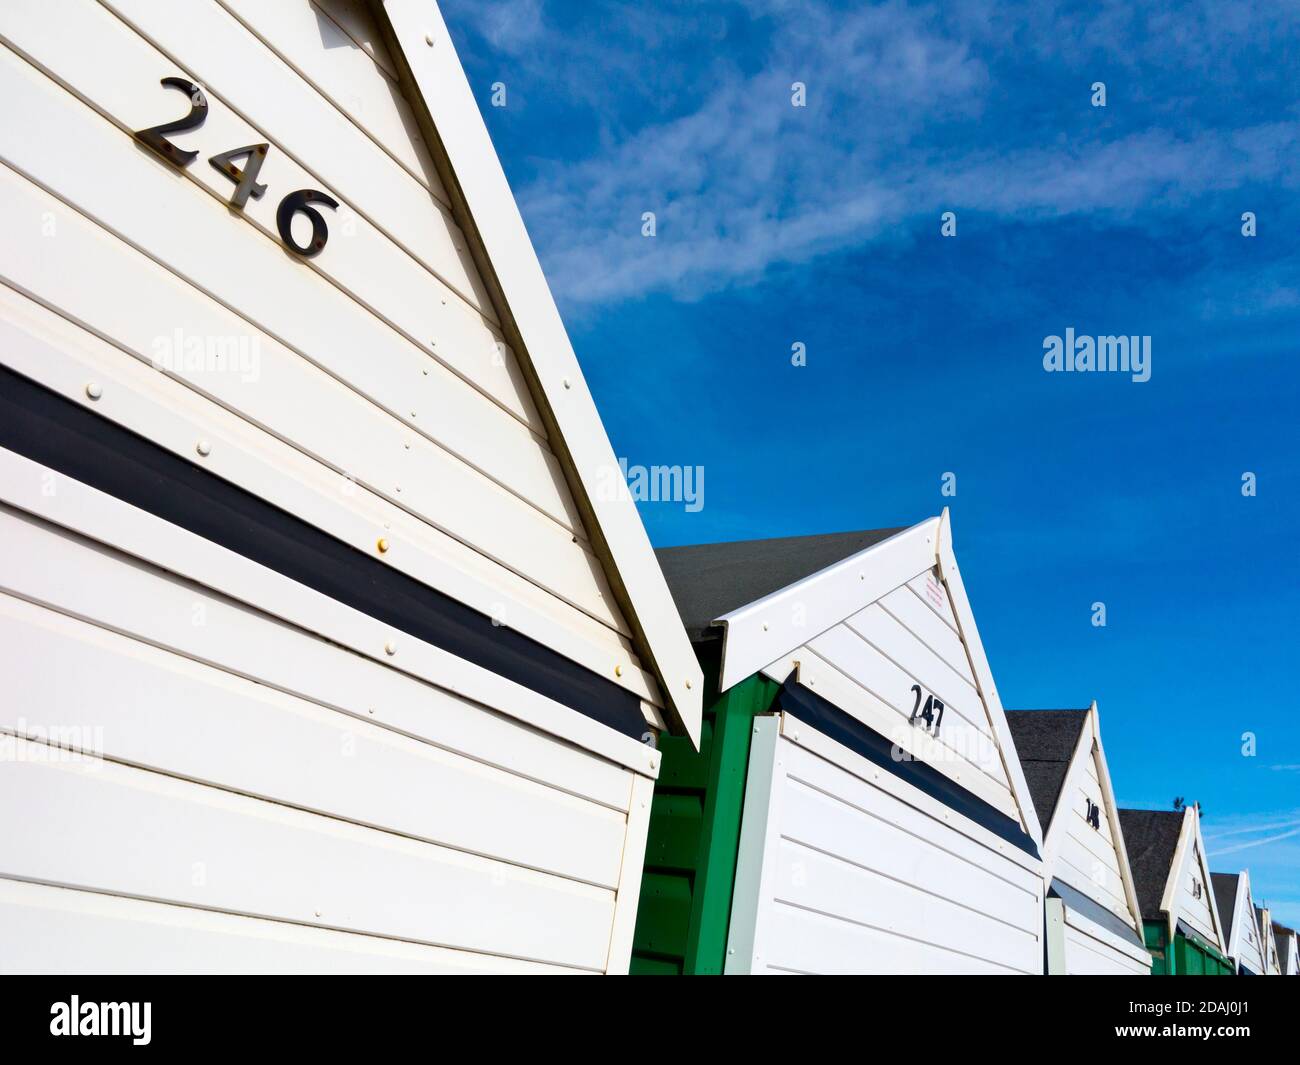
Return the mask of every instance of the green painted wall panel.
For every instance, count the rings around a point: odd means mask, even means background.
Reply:
[[[770,710],[779,685],[760,677],[752,677],[719,696],[716,692],[717,664],[706,660],[704,664],[709,690],[698,754],[684,739],[666,738],[660,747],[663,756],[653,804],[634,944],[631,972],[643,974],[709,974],[723,971],[753,718]]]

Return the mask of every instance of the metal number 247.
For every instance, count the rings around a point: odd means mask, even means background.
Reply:
[[[939,733],[945,707],[943,702],[931,694],[925,693],[919,684],[913,684],[911,690],[915,695],[915,704],[908,723],[915,725],[918,718],[923,722],[926,729],[931,731],[936,738]],[[921,704],[924,696],[924,706]]]
[[[338,209],[338,202],[320,190],[304,189],[289,193],[280,203],[276,214],[277,228],[284,243],[297,254],[309,259],[320,253],[329,238],[325,219],[311,205],[316,204],[333,209]],[[181,118],[136,132],[133,137],[169,163],[183,170],[198,157],[198,151],[182,150],[168,140],[166,135],[194,130],[204,125],[210,106],[201,87],[183,78],[168,77],[161,80],[162,86],[184,92],[190,99],[190,112]],[[212,167],[232,181],[236,187],[229,202],[232,207],[242,210],[250,197],[260,200],[267,187],[256,180],[269,149],[269,143],[258,143],[228,150],[208,158]],[[301,245],[294,239],[291,226],[294,215],[301,213],[307,217],[312,227],[311,240]],[[236,165],[235,160],[242,157],[245,161],[242,167]]]

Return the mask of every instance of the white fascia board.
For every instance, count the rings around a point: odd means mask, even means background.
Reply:
[[[1239,936],[1244,934],[1243,921],[1255,921],[1253,897],[1250,887],[1250,877],[1248,869],[1242,869],[1239,874],[1239,884],[1236,896],[1231,928],[1229,932],[1229,941],[1232,946],[1232,956],[1240,963],[1244,947]]]
[[[978,631],[953,550],[949,510],[945,506],[938,525],[938,560],[940,575],[948,592],[951,606],[965,646],[978,691],[983,697],[1015,800],[1021,812],[1024,829],[1041,849],[1043,842],[1043,833],[1013,741],[1004,711]]]
[[[931,518],[752,603],[742,606],[714,620],[725,627],[719,690],[724,691],[799,648],[912,578],[935,565],[939,518]]]
[[[1185,807],[1183,823],[1162,898],[1161,909],[1168,915],[1169,933],[1172,942],[1179,914],[1175,902],[1189,861],[1197,854],[1201,855],[1203,879],[1211,918],[1218,940],[1216,948],[1230,957],[1229,938],[1222,927],[1207,857],[1199,826],[1199,816],[1194,803]]]
[[[454,215],[464,231],[535,397],[560,460],[610,584],[634,634],[638,648],[656,674],[677,723],[698,748],[702,713],[703,675],[632,498],[626,491],[610,491],[624,484],[616,458],[436,0],[370,0],[384,34],[451,198]]]
[[[1105,804],[1107,817],[1120,866],[1121,876],[1133,926],[1140,938],[1144,935],[1141,912],[1137,899],[1136,888],[1120,824],[1119,813],[1100,733],[1099,715],[1096,701],[1092,700],[1089,712],[1089,726],[1084,733],[1091,733],[1092,743],[1095,747],[1099,778]]]

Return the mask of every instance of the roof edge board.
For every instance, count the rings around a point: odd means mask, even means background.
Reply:
[[[895,588],[935,565],[939,518],[930,518],[775,592],[714,620],[725,628],[719,689],[724,691],[794,651]],[[803,606],[803,624],[796,623],[794,605]],[[859,580],[844,579],[856,572]]]
[[[601,487],[621,472],[541,267],[436,0],[368,0],[376,22],[399,71],[399,80],[452,202],[452,208],[516,355],[612,592],[631,629],[637,648],[660,682],[672,725],[699,746],[702,712],[703,675],[634,503],[622,492],[609,499]]]
[[[1143,919],[1138,899],[1135,881],[1130,864],[1119,816],[1119,810],[1101,738],[1099,714],[1095,698],[1090,704],[1090,716],[1095,747],[1099,779],[1104,799],[1107,805],[1107,815],[1118,860],[1126,897],[1137,932],[1142,935]]]
[[[1205,849],[1199,826],[1199,815],[1196,804],[1192,803],[1184,808],[1183,823],[1161,902],[1161,908],[1166,914],[1171,938],[1175,934],[1178,912],[1175,905],[1179,885],[1182,881],[1190,854],[1199,853],[1201,857],[1203,876],[1211,920],[1219,941],[1217,948],[1223,955],[1228,956],[1228,937],[1224,934]]]
[[[959,628],[978,690],[984,700],[1014,798],[1020,809],[1025,830],[1042,850],[1043,832],[1010,731],[1005,714],[978,631],[953,550],[949,507],[945,506],[939,520],[937,550],[940,575],[948,592],[951,606]]]

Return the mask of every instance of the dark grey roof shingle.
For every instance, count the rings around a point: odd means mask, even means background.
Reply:
[[[1241,879],[1239,874],[1211,872],[1211,877],[1223,936],[1226,942],[1231,935],[1233,914],[1235,913],[1237,896]]]
[[[1184,818],[1183,811],[1157,811],[1121,809],[1118,812],[1125,844],[1133,875],[1138,901],[1144,920],[1156,920],[1161,913],[1161,904]]]
[[[1006,716],[1018,758],[1023,769],[1037,815],[1045,833],[1050,826],[1079,736],[1089,710],[1031,710],[1027,711],[1007,711]]]
[[[721,631],[711,628],[711,622],[720,616],[788,586],[903,531],[902,527],[885,529],[674,547],[657,549],[656,554],[690,640],[695,641],[719,637]]]

